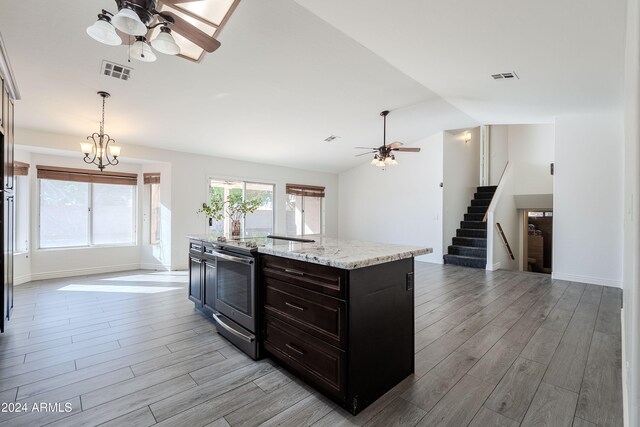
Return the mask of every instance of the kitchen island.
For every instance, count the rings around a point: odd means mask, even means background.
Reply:
[[[256,339],[273,359],[355,415],[414,371],[414,257],[431,252],[430,248],[342,240],[314,236],[315,242],[304,243],[269,239],[259,242],[254,251],[257,258],[256,303],[259,324]],[[217,243],[208,239],[191,236],[191,243],[200,242],[203,247]]]

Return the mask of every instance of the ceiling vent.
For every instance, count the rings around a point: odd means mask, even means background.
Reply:
[[[494,80],[511,79],[519,79],[519,77],[514,71],[512,72],[493,74],[491,76]]]
[[[324,142],[333,142],[340,137],[336,135],[331,135],[324,139]]]
[[[103,60],[102,64],[101,73],[102,75],[109,76],[122,80],[127,81],[131,78],[133,69],[122,65],[107,61],[108,60]]]

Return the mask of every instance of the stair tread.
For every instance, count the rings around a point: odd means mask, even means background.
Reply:
[[[476,260],[485,260],[486,262],[486,257],[478,257],[468,256],[458,255],[446,254],[445,257],[454,257],[463,259]]]

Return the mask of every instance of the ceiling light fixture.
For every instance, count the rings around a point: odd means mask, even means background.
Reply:
[[[104,133],[105,100],[111,95],[109,93],[101,91],[97,94],[102,97],[102,116],[100,124],[100,132],[91,135],[87,137],[87,142],[80,143],[85,163],[97,165],[101,172],[106,166],[111,165],[116,166],[119,162],[118,158],[120,155],[121,147],[113,144],[115,140],[111,139],[109,135]]]
[[[383,145],[377,148],[361,147],[355,147],[358,149],[367,149],[372,151],[360,154],[355,156],[360,156],[373,153],[374,157],[371,162],[372,165],[382,168],[386,166],[398,164],[393,153],[394,151],[415,152],[420,152],[420,148],[406,147],[400,147],[404,144],[400,142],[394,142],[388,145],[386,143],[386,118],[390,111],[384,110],[380,114],[383,118]]]
[[[98,19],[94,24],[87,28],[87,32],[93,39],[106,45],[115,46],[122,44],[131,45],[131,57],[148,63],[156,59],[150,48],[167,55],[177,55],[198,62],[205,52],[214,52],[221,44],[212,36],[217,35],[237,5],[240,0],[228,0],[222,6],[218,0],[115,0],[118,11],[115,15],[104,9],[98,15]],[[180,35],[178,44],[174,38],[172,32]],[[193,6],[194,1],[199,7]]]

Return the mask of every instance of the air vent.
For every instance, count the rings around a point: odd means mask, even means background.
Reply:
[[[512,72],[493,74],[491,76],[494,80],[509,79],[519,79],[519,77],[514,71]]]
[[[110,76],[118,79],[127,81],[131,78],[133,69],[119,64],[114,63],[104,60],[102,64],[101,74],[106,76]]]
[[[333,142],[340,137],[336,135],[331,135],[323,140],[326,142]]]

